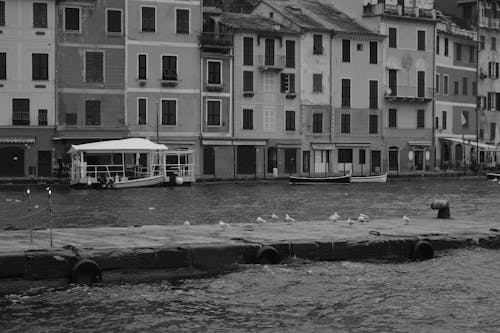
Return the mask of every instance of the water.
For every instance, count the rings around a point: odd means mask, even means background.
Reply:
[[[102,285],[90,287],[73,287],[61,290],[40,290],[18,295],[0,296],[0,332],[13,332],[266,332],[500,332],[500,267],[500,251],[476,249],[458,251],[426,262],[390,263],[338,262],[295,263],[275,266],[248,266],[237,272],[218,277],[169,283]]]
[[[447,179],[428,179],[420,181],[398,181],[381,184],[368,184],[294,186],[284,182],[195,185],[188,187],[125,189],[121,190],[74,190],[64,186],[54,188],[52,197],[53,219],[55,227],[119,226],[143,224],[180,224],[189,219],[192,224],[215,223],[219,220],[234,223],[254,222],[257,216],[267,218],[274,212],[282,217],[286,212],[298,220],[324,220],[336,210],[344,216],[357,216],[362,212],[373,218],[401,217],[405,214],[411,217],[435,217],[436,211],[430,210],[430,203],[437,198],[450,200],[452,217],[488,220],[497,220],[497,206],[500,201],[500,185],[495,182],[489,182],[482,178],[471,180]],[[27,228],[29,221],[23,199],[25,188],[17,186],[0,188],[0,228]],[[47,193],[44,188],[32,188],[32,205],[34,214],[33,219],[35,226],[43,227],[48,225],[47,204]]]

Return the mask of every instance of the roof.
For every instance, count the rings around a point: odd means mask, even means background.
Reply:
[[[84,144],[78,145],[72,145],[68,153],[73,154],[80,151],[98,153],[121,152],[128,153],[160,151],[163,151],[169,149],[164,145],[155,143],[146,139],[140,138],[127,138],[129,139],[115,140],[103,141]]]
[[[269,5],[287,17],[296,24],[305,29],[318,30],[324,30],[354,34],[377,35],[375,32],[367,28],[332,5],[309,0],[262,0],[262,2]]]
[[[225,12],[221,16],[220,23],[229,27],[234,30],[243,31],[271,32],[276,33],[297,33],[300,31],[286,27],[271,19],[258,15]]]

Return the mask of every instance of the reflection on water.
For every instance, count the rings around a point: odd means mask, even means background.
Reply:
[[[191,224],[204,223],[215,223],[220,219],[233,223],[243,223],[254,222],[257,216],[268,217],[274,212],[282,216],[287,212],[298,220],[324,220],[336,210],[344,215],[356,216],[362,212],[376,218],[410,216],[433,217],[437,213],[429,208],[433,199],[440,198],[450,200],[452,217],[496,220],[498,202],[500,202],[500,185],[495,182],[488,182],[482,178],[474,180],[444,179],[439,180],[429,178],[422,181],[397,181],[383,184],[317,185],[294,186],[283,182],[261,183],[196,185],[188,187],[158,188],[147,188],[99,191],[95,190],[83,191],[73,190],[66,187],[56,187],[53,191],[53,214],[56,227],[94,226],[101,225],[111,226],[145,224],[181,224],[186,220],[190,220]],[[23,187],[0,188],[0,229],[10,226],[20,228],[28,226],[28,218],[18,219],[27,214],[23,199]],[[35,225],[46,225],[48,220],[46,212],[47,195],[43,188],[32,188],[32,206],[39,205],[34,210],[35,214],[34,219]]]
[[[355,262],[329,262],[301,263],[273,266],[248,266],[237,272],[214,278],[182,281],[173,285],[166,282],[147,284],[103,285],[92,287],[74,287],[63,290],[46,290],[17,295],[0,296],[0,332],[7,332],[225,332],[255,331],[264,332],[330,332],[334,331],[371,332],[500,332],[500,286],[499,251],[476,249],[459,251],[430,261],[392,264]]]

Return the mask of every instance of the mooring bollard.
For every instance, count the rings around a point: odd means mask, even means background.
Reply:
[[[438,213],[437,218],[442,219],[449,219],[450,217],[449,202],[446,200],[434,200],[431,205],[431,209],[438,210]]]

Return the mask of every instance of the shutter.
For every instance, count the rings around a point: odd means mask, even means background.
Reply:
[[[291,93],[295,93],[295,74],[289,74],[289,92]]]
[[[495,78],[499,78],[499,63],[495,63]]]
[[[282,72],[281,77],[281,93],[285,93],[286,91],[286,74],[283,74]]]

